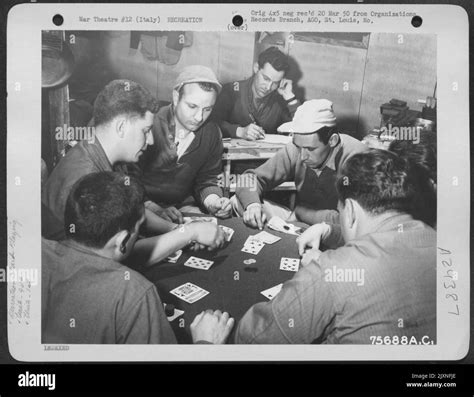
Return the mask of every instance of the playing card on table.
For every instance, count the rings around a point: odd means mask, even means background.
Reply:
[[[290,258],[282,257],[280,263],[280,270],[291,271],[297,272],[299,268],[300,260],[295,258]]]
[[[255,255],[257,255],[261,250],[264,246],[265,244],[258,240],[254,239],[250,236],[245,243],[241,251]]]
[[[178,250],[178,251],[171,255],[167,258],[167,261],[172,263],[176,263],[178,259],[179,259],[182,254],[183,251],[182,250]]]
[[[271,300],[279,293],[281,289],[283,284],[281,283],[279,284],[263,291],[261,291],[261,294],[270,300]]]
[[[300,228],[288,223],[287,223],[282,219],[276,216],[274,216],[269,220],[268,225],[268,227],[274,230],[294,235],[298,235],[297,231],[301,229]]]
[[[191,304],[206,296],[209,292],[189,282],[188,282],[170,291],[170,293],[176,296],[186,302]]]
[[[234,230],[231,228],[222,225],[218,226],[222,229],[225,235],[225,239],[228,243],[230,241],[234,233]]]
[[[255,237],[257,235],[249,235],[244,243],[244,246],[249,244],[252,243],[256,243],[263,244],[263,241],[262,241]]]
[[[211,267],[214,262],[209,260],[204,259],[192,256],[184,263],[184,266],[186,266],[194,268],[203,270],[207,270]]]
[[[167,316],[168,321],[171,322],[185,313],[183,312],[185,311],[175,308],[174,313],[172,316]],[[163,303],[164,308],[166,309],[167,304],[165,303]]]
[[[266,244],[272,244],[280,240],[281,240],[281,238],[265,231],[263,231],[259,233],[253,236],[253,237]]]

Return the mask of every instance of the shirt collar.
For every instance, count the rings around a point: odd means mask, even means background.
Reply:
[[[324,166],[333,170],[334,171],[336,171],[336,157],[342,147],[342,143],[340,140],[336,147],[333,148],[327,160],[326,159],[326,163]]]
[[[185,148],[185,152],[189,154],[190,153],[198,148],[200,144],[202,138],[202,134],[200,133],[205,126],[207,122],[202,125],[198,130],[194,132],[190,132],[185,139],[180,139],[176,135],[175,131],[176,127],[174,110],[172,103],[166,107],[162,109],[166,109],[159,115],[160,119],[164,121],[168,130],[166,136],[171,135],[174,137],[171,139],[168,138],[170,143],[180,141],[180,145],[182,146],[180,150],[183,150],[183,143],[187,144]],[[181,155],[185,153],[182,151]]]
[[[112,263],[116,263],[120,265],[119,263],[108,257],[99,254],[97,251],[90,247],[88,247],[75,241],[71,239],[67,239],[60,242],[63,246],[82,252],[82,253],[94,256],[101,258],[106,261],[108,261]]]
[[[96,137],[95,143],[90,143],[86,141],[83,141],[85,150],[89,152],[90,156],[97,164],[98,168],[102,170],[109,171],[113,169],[113,166],[108,158],[98,137]]]
[[[423,224],[421,221],[415,219],[409,214],[393,210],[386,213],[384,218],[380,220],[380,222],[375,226],[371,232],[359,237],[363,237],[375,233],[381,233],[392,230],[397,229],[402,225],[406,225],[410,222],[417,222]]]

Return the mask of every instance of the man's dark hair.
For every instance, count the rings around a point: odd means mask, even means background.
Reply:
[[[219,89],[217,85],[213,83],[205,82],[197,82],[198,86],[203,90],[207,92],[209,92],[213,90],[216,92],[216,95],[219,91]],[[179,94],[179,99],[181,99],[184,93],[184,88],[186,84],[182,84],[179,88],[178,92]]]
[[[280,71],[284,71],[285,73],[289,70],[289,66],[288,57],[276,47],[269,47],[261,53],[258,58],[258,64],[260,69],[263,68],[266,63],[269,63],[275,70]]]
[[[94,124],[98,126],[109,122],[116,117],[120,115],[143,117],[147,111],[154,113],[158,112],[158,101],[151,95],[149,91],[137,83],[129,80],[113,80],[99,93],[94,103],[93,115],[94,119]]]
[[[120,231],[125,230],[131,232],[144,212],[144,190],[141,184],[134,179],[123,174],[112,172],[99,172],[86,175],[77,181],[73,186],[67,200],[65,210],[65,232],[68,237],[87,246],[97,248],[103,248],[108,240]]]
[[[389,150],[410,161],[413,165],[417,165],[422,170],[428,174],[431,179],[435,182],[437,181],[437,149],[436,134],[433,132],[421,132],[419,142],[417,143],[411,140],[396,140],[392,141],[389,147]]]
[[[323,126],[323,127],[316,131],[316,133],[318,136],[320,141],[325,145],[329,144],[329,140],[332,135],[337,132],[336,128],[334,127]]]
[[[418,143],[407,140],[395,140],[389,145],[389,150],[395,153],[400,157],[408,161],[418,178],[421,189],[419,199],[414,204],[414,217],[422,220],[431,226],[436,227],[437,192],[435,187],[432,182],[437,183],[437,144],[436,140],[437,136],[434,132],[422,132]]]
[[[343,202],[347,199],[355,199],[363,209],[375,215],[391,210],[407,213],[428,223],[436,211],[436,204],[433,208],[430,203],[424,203],[425,206],[430,206],[428,218],[422,219],[417,211],[422,200],[422,196],[428,180],[426,176],[419,173],[417,168],[411,166],[408,161],[389,151],[376,149],[372,149],[366,152],[354,154],[348,159],[341,169],[336,182],[339,200]]]

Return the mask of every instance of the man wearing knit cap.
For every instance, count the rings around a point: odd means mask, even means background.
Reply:
[[[222,189],[218,184],[218,176],[222,171],[221,163],[223,148],[221,133],[216,123],[207,121],[222,87],[211,68],[199,65],[185,67],[177,77],[172,94],[172,104],[159,110],[154,119],[153,134],[155,145],[147,150],[141,160],[141,179],[145,186],[147,195],[153,201],[146,207],[165,218],[178,223],[183,223],[182,212],[194,212],[202,210],[223,219],[231,215],[231,205],[228,198],[224,198]]]
[[[335,180],[337,172],[350,155],[367,150],[366,146],[356,139],[344,134],[339,134],[336,129],[336,119],[333,109],[333,104],[328,99],[308,100],[296,110],[293,121],[280,125],[278,131],[293,133],[293,140],[270,159],[255,170],[249,170],[244,173],[247,179],[237,187],[236,196],[232,201],[234,209],[243,219],[246,224],[253,227],[263,228],[265,221],[273,216],[278,216],[287,221],[300,221],[310,224],[314,224],[325,220],[332,221],[337,217],[337,193],[335,187]],[[286,181],[294,181],[296,186],[296,206],[293,212],[288,209],[266,201],[262,202],[263,193],[271,190]],[[253,189],[248,186],[257,187]]]
[[[42,190],[43,227],[42,234],[46,239],[65,239],[65,230],[72,226],[65,223],[65,210],[67,199],[73,186],[80,178],[92,173],[111,171],[122,163],[132,166],[132,163],[138,162],[148,147],[155,144],[151,131],[153,126],[154,113],[158,111],[158,102],[141,84],[128,80],[113,80],[98,95],[94,103],[94,125],[95,141],[83,140],[72,148],[53,170]],[[190,243],[184,239],[177,243],[183,236],[175,224],[161,218],[149,210],[145,210],[146,222],[143,227],[152,237],[141,239],[134,245],[134,260],[141,264],[158,262]],[[208,228],[199,224],[193,238],[200,247],[222,245],[223,235],[218,227]],[[207,235],[215,236],[214,241],[206,243],[203,239]]]

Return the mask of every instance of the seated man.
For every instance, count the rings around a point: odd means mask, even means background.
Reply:
[[[409,213],[412,201],[417,199],[421,186],[410,175],[408,163],[391,152],[380,150],[354,154],[344,165],[337,180],[337,186],[342,234],[346,244],[338,249],[322,252],[316,261],[309,262],[289,281],[284,283],[280,293],[271,301],[254,305],[239,322],[235,337],[237,343],[283,343],[372,344],[377,337],[389,337],[392,344],[406,344],[413,337],[420,343],[436,343],[436,232],[423,222],[414,219]],[[321,235],[315,236],[313,229],[321,225],[314,225],[299,237],[299,246],[317,248]],[[327,243],[325,235],[322,242]]]
[[[53,170],[46,183],[42,193],[42,203],[50,211],[44,211],[43,222],[48,223],[43,236],[48,239],[58,235],[57,227],[64,224],[64,212],[66,200],[74,183],[83,176],[93,172],[106,171],[112,171],[112,167],[120,162],[131,163],[137,162],[148,146],[154,143],[151,131],[153,123],[153,115],[158,109],[157,103],[150,93],[137,83],[127,80],[114,80],[105,87],[98,95],[94,104],[94,139],[89,141],[82,141],[72,148]],[[155,261],[165,258],[174,251],[169,247],[169,237],[161,236],[140,240],[135,246],[144,256],[152,249],[154,254],[149,258]],[[145,216],[147,230],[152,233],[167,233],[178,226],[163,219],[146,209]],[[221,232],[217,230],[213,235],[219,236]],[[57,222],[52,222],[54,216]]]
[[[148,196],[154,203],[146,207],[165,218],[182,224],[182,212],[200,212],[196,204],[210,214],[223,218],[231,216],[231,206],[228,198],[223,197],[223,191],[219,184],[218,176],[222,171],[222,159],[223,147],[221,133],[216,123],[208,121],[221,86],[212,70],[199,64],[184,68],[177,78],[173,91],[173,104],[160,109],[154,119],[153,132],[154,141],[158,144],[148,148],[140,162],[140,169],[136,175],[143,181]],[[194,195],[193,207],[189,207],[189,197]]]
[[[150,132],[152,125],[153,115],[158,109],[158,104],[151,94],[137,83],[126,80],[113,80],[98,95],[94,104],[94,129],[93,139],[82,141],[72,148],[53,170],[47,180],[42,193],[42,202],[57,218],[61,227],[64,223],[64,211],[67,198],[74,183],[83,176],[93,172],[106,171],[112,171],[113,166],[120,161],[129,162],[137,162],[146,146],[153,144],[153,138]],[[161,225],[167,231],[172,229],[172,225],[167,222]]]
[[[121,264],[130,254],[137,239],[140,227],[144,220],[143,189],[137,182],[121,174],[110,172],[101,172],[87,174],[74,185],[68,198],[65,211],[67,241],[55,242],[43,239],[42,248],[42,343],[78,343],[95,344],[116,343],[142,344],[177,343],[154,285],[137,272]],[[206,311],[197,316],[190,326],[194,343],[224,343],[233,325],[233,319],[226,313]],[[192,240],[195,224],[183,226],[182,232],[176,234],[175,239]]]
[[[265,133],[276,134],[278,126],[290,120],[300,103],[294,95],[292,81],[284,78],[289,68],[288,57],[275,47],[269,47],[259,55],[258,61],[254,65],[254,75],[246,80],[225,84],[215,106],[211,117],[218,122],[224,137],[237,138],[252,140],[263,138]]]
[[[436,195],[437,187],[437,150],[436,133],[428,131],[423,131],[420,135],[419,142],[411,140],[395,140],[390,143],[389,150],[408,160],[418,171],[427,175],[427,184],[425,189],[423,189],[423,196],[416,208],[415,218],[420,219],[436,229],[436,215],[437,199]]]
[[[307,101],[297,109],[293,121],[280,126],[280,130],[293,133],[293,141],[287,145],[262,165],[254,170],[248,170],[243,175],[250,179],[238,185],[235,197],[231,200],[236,213],[243,216],[244,221],[248,226],[263,228],[266,219],[276,215],[287,221],[300,221],[310,224],[337,218],[337,196],[335,185],[336,174],[348,157],[355,153],[367,150],[365,145],[351,136],[337,133],[335,128],[336,120],[331,102],[325,99]],[[294,181],[296,186],[296,207],[293,214],[289,209],[276,206],[269,202],[261,203],[263,193],[271,190],[286,181]]]

